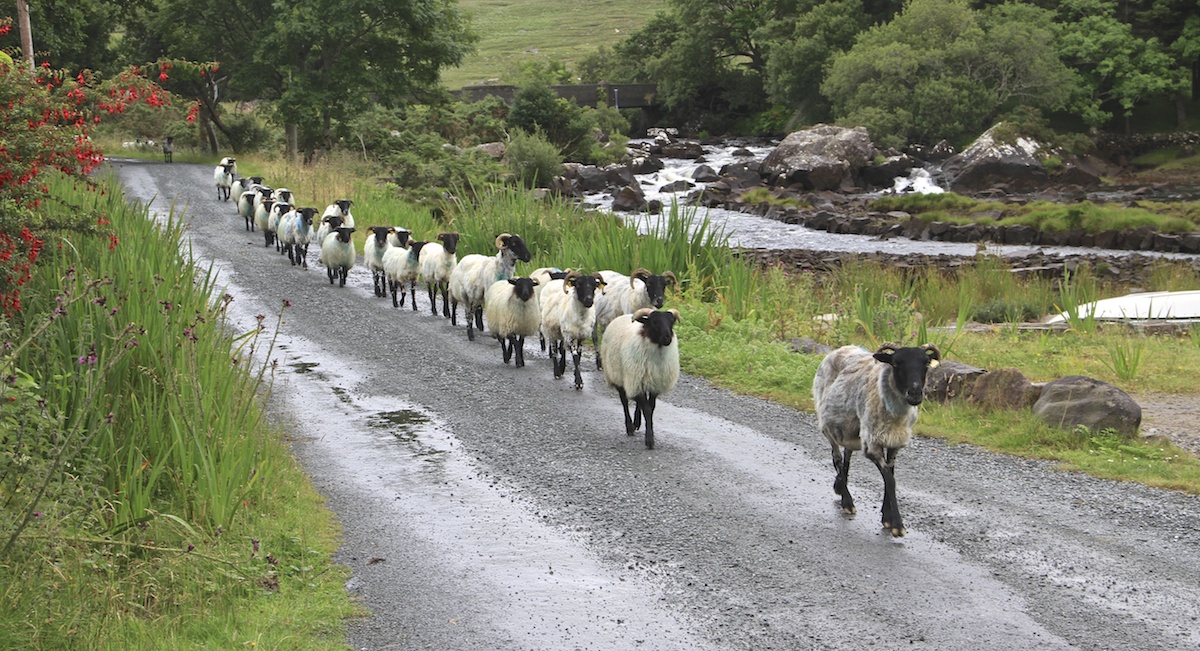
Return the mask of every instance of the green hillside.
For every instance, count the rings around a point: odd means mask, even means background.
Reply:
[[[450,89],[494,79],[510,80],[521,62],[533,60],[560,60],[569,66],[601,45],[614,43],[647,22],[658,9],[666,5],[666,0],[459,0],[460,9],[472,16],[473,29],[480,37],[476,53],[465,60],[463,66],[443,72],[443,82]]]

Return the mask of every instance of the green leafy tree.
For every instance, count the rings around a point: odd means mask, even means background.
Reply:
[[[1090,126],[1100,126],[1112,118],[1114,109],[1120,112],[1128,133],[1133,109],[1140,102],[1155,96],[1171,96],[1183,88],[1189,75],[1161,45],[1156,37],[1143,38],[1134,33],[1133,25],[1120,20],[1117,15],[1118,5],[1104,0],[1066,0],[1058,6],[1063,32],[1059,40],[1059,51],[1064,60],[1079,72],[1083,86],[1074,108]]]
[[[1020,104],[1052,110],[1066,105],[1075,82],[1070,70],[1056,57],[1049,13],[1029,5],[1004,5],[978,13],[963,0],[912,0],[892,21],[864,31],[850,50],[834,57],[822,88],[840,122],[867,126],[881,143],[899,145],[909,142],[934,142],[943,138],[956,139],[977,133],[1002,111]]]
[[[869,26],[870,16],[863,12],[861,3],[857,0],[835,0],[829,1],[809,0],[802,5],[801,14],[793,19],[780,21],[777,31],[787,38],[781,38],[772,45],[766,65],[765,89],[772,103],[798,108],[805,122],[823,121],[830,118],[828,103],[819,91],[827,65],[834,55],[846,51],[852,46],[857,35]]]
[[[287,129],[290,153],[303,148],[310,156],[316,149],[333,147],[350,117],[374,103],[395,106],[434,92],[440,69],[460,63],[475,41],[464,17],[451,0],[297,0],[288,4],[263,0],[195,2],[191,0],[152,0],[130,18],[131,32],[146,37],[134,46],[134,52],[144,59],[162,56],[220,60],[222,76],[214,80],[211,95],[214,120],[219,114],[217,100],[234,99],[270,100],[270,115]]]
[[[56,69],[63,69],[76,73],[86,69],[110,73],[115,72],[116,57],[111,45],[111,37],[117,26],[117,17],[125,3],[114,0],[44,0],[29,3],[30,20],[36,63],[51,61]],[[18,30],[14,30],[0,40],[0,48],[20,50]],[[8,7],[0,16],[11,16],[15,11],[14,3],[7,3]]]

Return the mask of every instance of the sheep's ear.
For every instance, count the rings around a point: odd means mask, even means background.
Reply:
[[[678,310],[676,309],[671,309],[667,310],[667,312],[673,315],[675,322],[678,322],[680,319],[680,314]]]
[[[516,285],[518,280],[516,277],[512,277],[507,279],[507,282],[511,285]]]
[[[922,346],[928,357],[929,362],[928,364],[929,368],[936,368],[940,363],[940,352],[936,346],[930,342]]]
[[[533,286],[537,286],[540,284],[538,280],[534,278],[531,278],[531,281]]]

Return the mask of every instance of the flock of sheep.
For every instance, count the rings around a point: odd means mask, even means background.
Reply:
[[[645,447],[654,448],[653,418],[657,397],[672,390],[680,377],[678,343],[673,328],[680,315],[676,310],[662,310],[666,289],[678,281],[669,270],[657,275],[641,268],[628,275],[609,270],[589,274],[543,267],[522,278],[515,274],[516,263],[530,261],[530,251],[520,236],[506,233],[496,236],[496,255],[470,254],[457,258],[458,233],[444,232],[429,241],[414,240],[409,229],[393,226],[371,226],[362,253],[362,264],[371,271],[375,296],[386,297],[390,291],[394,308],[409,300],[415,312],[417,281],[424,283],[433,315],[437,315],[437,294],[442,294],[442,315],[457,325],[458,307],[461,303],[469,341],[484,330],[485,315],[491,336],[500,341],[503,361],[524,367],[524,338],[538,334],[543,352],[548,349],[556,380],[566,373],[566,352],[571,351],[576,389],[583,389],[580,363],[584,341],[591,339],[607,383],[617,390],[623,408],[626,434],[632,436],[645,423]],[[847,486],[852,451],[859,450],[878,467],[884,482],[881,524],[895,537],[906,534],[896,498],[894,468],[897,452],[908,444],[924,392],[927,370],[936,366],[941,356],[935,346],[902,347],[888,342],[873,353],[848,345],[832,352],[821,362],[812,386],[819,429],[830,442],[836,475],[834,488],[847,515],[856,511]],[[330,282],[345,286],[348,270],[359,261],[352,235],[356,230],[349,199],[336,200],[317,217],[317,208],[296,206],[291,190],[265,186],[259,177],[237,178],[235,159],[223,158],[213,172],[219,200],[235,199],[247,230],[263,232],[265,245],[287,254],[292,264],[306,268],[309,243],[316,242]],[[629,406],[631,396],[636,406],[631,417]]]

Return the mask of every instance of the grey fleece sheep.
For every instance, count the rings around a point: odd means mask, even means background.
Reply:
[[[917,347],[903,347],[886,342],[874,354],[855,346],[844,346],[827,355],[820,364],[813,382],[813,396],[820,430],[831,443],[833,462],[836,472],[834,491],[841,496],[842,510],[849,515],[856,512],[847,484],[851,453],[860,449],[878,467],[883,479],[882,525],[895,537],[903,536],[905,531],[897,503],[894,470],[897,452],[908,444],[917,415],[917,407],[923,400],[927,370],[939,364],[940,353],[932,343]]]

